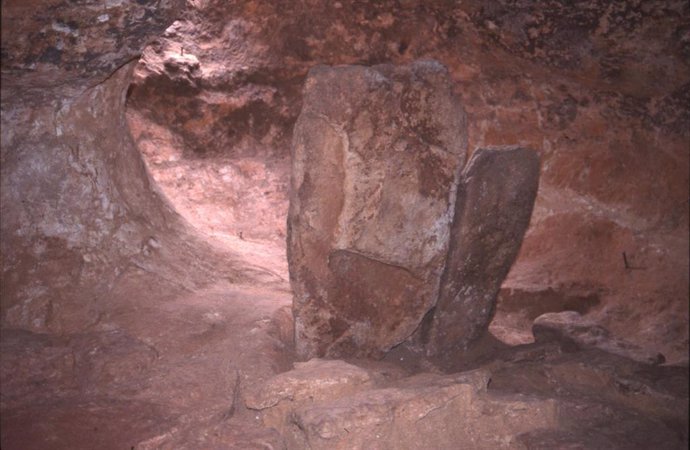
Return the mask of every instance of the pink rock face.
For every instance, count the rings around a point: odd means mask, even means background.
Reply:
[[[451,2],[434,0],[351,2],[344,7],[329,1],[297,2],[210,0],[193,4],[191,12],[151,43],[134,77],[128,103],[157,125],[167,127],[184,145],[180,152],[203,157],[199,163],[219,155],[264,161],[268,157],[280,160],[279,171],[267,166],[267,182],[279,186],[266,204],[260,200],[266,190],[233,169],[231,185],[219,177],[218,190],[202,189],[185,196],[189,221],[222,198],[223,213],[213,215],[212,226],[251,238],[283,237],[287,196],[289,149],[293,126],[302,106],[301,89],[308,69],[314,65],[369,64],[379,60],[401,65],[420,58],[432,58],[446,65],[470,120],[468,124],[468,148],[518,144],[537,150],[542,162],[540,188],[531,225],[519,256],[503,287],[508,291],[527,293],[557,291],[572,300],[583,290],[597,292],[602,306],[597,313],[612,331],[665,354],[672,361],[687,360],[688,348],[688,139],[690,131],[687,20],[690,6],[686,0],[653,0],[611,8],[609,2],[555,4],[545,1],[496,3],[488,7],[484,1]],[[26,52],[12,61],[32,61],[44,53],[34,38],[26,40]],[[34,16],[25,13],[10,15],[3,9],[3,20],[14,28]],[[50,34],[45,44],[67,31],[47,17],[43,29]],[[159,165],[172,186],[178,181],[170,175],[187,163],[183,158],[179,163]],[[511,330],[530,341],[532,314]],[[620,254],[625,251],[634,263],[648,268],[627,273]],[[146,138],[138,141],[140,148],[161,149],[157,141]],[[533,310],[547,308],[542,296],[528,303]],[[500,304],[493,324],[506,324]],[[3,35],[21,35],[12,28],[3,26]],[[110,28],[108,23],[89,29],[89,33]],[[144,43],[137,33],[128,33],[128,39]],[[250,227],[257,216],[267,219],[258,226]],[[33,2],[4,2],[29,8]],[[94,45],[107,44],[90,36],[87,41]],[[134,3],[122,3],[129,8],[141,8]],[[3,89],[13,81],[4,77]]]
[[[427,60],[396,68],[389,66],[363,67],[359,66],[319,67],[312,70],[306,82],[304,106],[294,131],[292,194],[288,224],[288,256],[294,295],[295,335],[297,351],[301,357],[324,356],[379,356],[411,335],[425,314],[435,303],[446,256],[458,177],[465,158],[466,138],[465,114],[450,88],[450,81],[444,66]]]
[[[665,363],[665,357],[662,353],[646,351],[633,343],[612,336],[608,329],[599,325],[595,322],[584,317],[576,311],[564,311],[559,313],[547,313],[537,317],[533,324],[532,331],[536,342],[556,341],[570,350],[574,348],[597,348],[609,353],[617,355],[647,364],[656,365]]]

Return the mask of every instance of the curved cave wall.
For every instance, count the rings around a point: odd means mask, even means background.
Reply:
[[[96,323],[121,270],[131,264],[174,273],[204,248],[151,181],[129,134],[124,105],[128,95],[130,120],[162,126],[189,159],[229,158],[236,166],[253,160],[272,175],[275,208],[286,208],[289,148],[292,128],[301,107],[301,86],[309,68],[316,64],[372,64],[434,58],[446,65],[468,116],[469,148],[516,143],[539,151],[542,163],[541,182],[534,215],[518,260],[506,282],[502,302],[506,309],[535,297],[543,300],[528,313],[521,312],[497,330],[504,331],[543,312],[564,309],[563,298],[595,314],[614,331],[639,343],[660,349],[671,359],[687,358],[688,238],[688,142],[690,138],[690,27],[687,1],[553,3],[544,1],[509,2],[351,2],[189,1],[184,14],[182,2],[88,2],[78,5],[58,0],[2,3],[2,326],[45,332],[72,332]],[[265,237],[281,239],[279,213],[267,221]],[[133,69],[142,50],[144,61]]]
[[[1,300],[3,328],[25,329],[37,332],[66,333],[80,332],[97,323],[122,272],[132,265],[173,277],[190,263],[203,269],[191,277],[201,283],[204,264],[196,257],[205,250],[204,243],[187,233],[188,227],[157,192],[132,141],[125,119],[125,99],[135,62],[147,41],[163,32],[181,10],[182,1],[144,2],[88,2],[77,5],[68,2],[51,0],[38,2],[2,2],[2,130],[1,241],[2,263]]]
[[[314,65],[402,63],[431,57],[448,66],[455,91],[467,112],[469,151],[482,146],[519,144],[539,151],[541,162],[541,182],[533,217],[518,260],[503,287],[492,332],[513,343],[529,342],[532,319],[543,313],[569,309],[591,314],[602,323],[646,348],[662,350],[669,360],[687,359],[688,238],[688,144],[690,137],[689,5],[682,1],[614,2],[585,1],[568,4],[542,1],[500,2],[387,1],[383,2],[233,2],[191,2],[188,11],[145,50],[130,87],[128,115],[133,135],[145,155],[164,145],[174,149],[175,157],[197,167],[218,167],[219,160],[239,183],[229,185],[220,203],[226,206],[222,224],[214,225],[228,234],[250,229],[250,237],[282,240],[289,174],[288,165],[292,127],[301,108],[301,88],[307,72]],[[147,155],[153,177],[174,184],[163,172],[170,159],[154,164]],[[251,182],[255,177],[272,186],[270,192]],[[263,216],[263,227],[251,227],[251,221]],[[198,200],[179,209],[198,207]]]

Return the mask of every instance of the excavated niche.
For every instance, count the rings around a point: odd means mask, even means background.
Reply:
[[[289,128],[280,113],[281,106],[274,97],[275,90],[261,84],[238,78],[234,73],[243,62],[234,54],[224,54],[224,45],[205,42],[197,29],[200,25],[187,21],[179,21],[171,25],[161,37],[144,50],[128,90],[127,115],[130,130],[150,174],[168,200],[188,222],[204,233],[235,244],[237,240],[261,240],[284,246],[289,176],[289,140],[284,135]]]

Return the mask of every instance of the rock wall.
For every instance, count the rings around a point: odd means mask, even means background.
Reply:
[[[287,158],[291,128],[301,108],[300,89],[309,68],[317,64],[352,64],[405,63],[422,58],[434,58],[447,66],[468,118],[468,149],[515,144],[536,149],[542,162],[542,176],[534,214],[523,248],[501,294],[495,331],[510,341],[521,327],[529,335],[531,320],[506,313],[522,299],[535,298],[534,310],[559,308],[579,297],[597,305],[592,311],[617,332],[681,358],[687,353],[688,241],[688,132],[690,128],[689,7],[685,1],[607,2],[591,0],[568,3],[543,1],[487,2],[408,1],[352,2],[293,1],[279,4],[257,0],[230,3],[210,0],[193,2],[193,11],[154,46],[159,63],[163,55],[193,55],[199,63],[166,78],[191,80],[197,87],[172,93],[166,82],[137,85],[130,98],[157,110],[146,119],[162,123],[174,117],[170,129],[192,149],[197,137],[189,134],[216,124],[216,153],[271,147],[271,158]],[[188,111],[221,111],[218,121],[169,109],[177,100]],[[629,270],[622,259],[623,251],[631,262],[645,270]],[[287,171],[275,173],[286,182]]]
[[[34,2],[2,2],[2,55],[1,250],[2,255],[1,304],[3,327],[28,329],[33,331],[69,333],[83,330],[99,321],[105,301],[124,269],[133,265],[172,278],[188,264],[203,266],[198,257],[205,245],[186,233],[186,226],[158,194],[131,139],[125,119],[125,97],[137,57],[149,38],[163,32],[182,6],[180,1],[146,2],[83,2],[78,6],[68,2],[47,0]]]
[[[17,326],[47,329],[42,323],[61,322],[60,303],[91,304],[93,298],[84,287],[116,277],[112,268],[128,262],[136,247],[155,254],[155,245],[142,245],[151,237],[163,239],[147,217],[167,209],[157,200],[148,201],[146,178],[113,167],[104,155],[125,155],[131,148],[118,131],[123,125],[119,120],[83,141],[119,142],[113,153],[84,146],[70,150],[66,138],[57,136],[56,121],[72,121],[76,136],[90,135],[89,126],[64,108],[94,95],[92,102],[119,101],[128,75],[114,70],[137,57],[150,37],[162,36],[150,49],[183,57],[173,89],[132,89],[131,105],[148,105],[163,123],[173,116],[183,118],[169,127],[188,146],[202,137],[193,130],[218,129],[204,144],[222,142],[221,150],[232,148],[260,158],[271,148],[275,159],[287,158],[292,126],[301,108],[300,89],[309,68],[316,64],[352,64],[403,63],[430,56],[446,65],[468,116],[468,148],[515,144],[537,149],[544,166],[532,223],[520,254],[501,295],[505,306],[513,299],[554,297],[597,299],[595,311],[611,330],[662,350],[670,360],[687,357],[688,239],[688,145],[690,125],[689,7],[686,1],[606,2],[591,0],[568,3],[543,1],[497,2],[394,1],[364,2],[193,0],[185,16],[174,13],[180,2],[83,2],[78,5],[59,0],[7,1],[2,4],[2,315]],[[119,106],[94,106],[100,122],[120,115]],[[127,222],[135,229],[124,246],[112,236]],[[94,274],[77,283],[84,254],[102,255],[82,264]],[[86,209],[105,192],[112,194],[108,208]],[[274,201],[286,202],[287,170],[277,171],[283,187]],[[185,111],[216,111],[223,121],[211,115],[180,114]],[[137,193],[141,203],[127,195],[128,178]],[[177,18],[181,22],[163,37],[163,30]],[[180,105],[180,111],[167,113],[163,105]],[[95,186],[85,180],[91,164]],[[45,300],[66,286],[55,302]],[[76,169],[66,163],[71,158],[83,167]],[[109,218],[122,212],[121,224]]]

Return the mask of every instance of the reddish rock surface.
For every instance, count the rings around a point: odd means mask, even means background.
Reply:
[[[138,442],[184,442],[184,446],[223,445],[251,446],[253,441],[270,441],[272,434],[233,413],[242,380],[257,380],[284,369],[290,360],[289,342],[279,340],[280,307],[286,306],[286,267],[280,256],[242,240],[229,251],[226,245],[208,242],[191,230],[160,195],[130,137],[125,117],[125,99],[137,56],[150,38],[162,32],[178,13],[181,2],[48,2],[2,2],[2,134],[0,207],[2,271],[0,282],[0,308],[2,315],[0,374],[0,445],[4,449],[51,448],[139,448]],[[235,422],[219,431],[212,428],[234,416]],[[244,280],[254,286],[238,287]]]
[[[379,448],[383,449],[458,448],[484,449],[503,448],[596,448],[600,447],[642,449],[656,442],[660,448],[681,448],[688,431],[683,429],[688,416],[687,395],[682,368],[653,367],[598,351],[568,353],[549,343],[507,349],[491,362],[477,369],[451,375],[427,373],[401,377],[395,366],[357,367],[338,361],[313,360],[258,385],[259,396],[247,399],[247,407],[259,411],[264,423],[280,427],[288,449],[313,448]],[[638,415],[644,410],[644,420]]]
[[[661,364],[665,362],[665,357],[660,353],[650,353],[629,342],[611,336],[609,331],[592,320],[585,319],[578,313],[574,311],[564,311],[559,313],[547,313],[537,317],[533,324],[532,333],[537,342],[551,341],[553,340],[562,341],[565,346],[589,348],[596,348],[648,364]]]
[[[294,295],[295,341],[297,352],[303,358],[318,356],[379,356],[412,335],[425,313],[435,304],[448,245],[450,223],[453,217],[456,185],[465,154],[465,124],[463,110],[450,90],[449,78],[444,67],[434,61],[420,61],[404,67],[378,66],[370,68],[360,66],[318,67],[311,70],[305,85],[304,107],[295,127],[290,211],[288,218],[288,258]]]
[[[429,324],[422,325],[421,341],[429,355],[450,355],[464,349],[485,331],[493,313],[498,290],[516,256],[531,215],[539,177],[539,162],[534,151],[517,148],[478,149],[460,179],[457,174],[464,164],[464,112],[450,92],[446,69],[435,61],[419,61],[403,67],[377,66],[370,68],[355,66],[318,67],[311,70],[306,82],[303,109],[295,127],[293,156],[293,181],[288,224],[288,259],[294,293],[295,341],[299,357],[380,356],[409,337],[417,330],[427,312]]]
[[[287,199],[290,132],[302,106],[301,88],[313,65],[403,63],[430,57],[446,65],[468,117],[468,148],[515,144],[537,150],[543,166],[533,217],[518,258],[503,287],[491,331],[512,344],[531,341],[532,321],[542,313],[576,309],[589,321],[650,354],[664,353],[666,364],[649,366],[594,349],[584,350],[551,342],[509,348],[492,338],[445,369],[463,370],[481,365],[492,374],[488,390],[553,398],[559,406],[558,427],[513,436],[515,444],[530,448],[687,448],[688,324],[688,142],[690,138],[690,7],[685,0],[631,2],[465,1],[302,2],[190,0],[182,13],[180,1],[118,1],[8,0],[2,2],[0,194],[0,346],[0,445],[4,448],[282,448],[286,439],[263,425],[241,400],[248,388],[290,368],[292,327],[283,250],[258,240],[282,240]],[[398,347],[386,356],[397,366],[439,372],[432,363]],[[131,67],[148,43],[155,55],[149,72]],[[219,238],[213,241],[187,226],[185,220]],[[178,217],[167,200],[178,202],[185,198]],[[348,415],[330,414],[332,425]],[[432,414],[421,422],[437,427]],[[481,414],[507,410],[502,404]],[[140,148],[128,137],[129,124]],[[124,110],[129,91],[129,122]],[[311,431],[315,422],[301,415]]]
[[[115,2],[104,8],[103,2],[90,2],[77,8],[67,2],[47,1],[29,5],[16,2],[3,3],[2,26],[2,194],[1,211],[2,261],[1,300],[3,325],[41,332],[80,332],[98,321],[104,297],[125,267],[137,259],[141,265],[149,265],[157,258],[152,254],[168,252],[173,246],[190,255],[193,250],[177,243],[171,230],[181,225],[172,210],[160,200],[152,188],[138,152],[129,139],[124,113],[124,98],[135,59],[149,37],[161,32],[179,8],[181,2],[168,2],[153,15],[154,6]]]
[[[288,150],[292,126],[301,108],[301,88],[308,69],[316,64],[351,64],[402,63],[432,57],[447,66],[468,117],[468,148],[518,144],[538,151],[542,165],[542,175],[531,226],[518,259],[504,286],[506,295],[501,295],[492,330],[508,342],[529,342],[532,314],[517,313],[511,299],[533,298],[529,308],[536,310],[584,309],[613,332],[666,355],[669,361],[687,360],[688,282],[688,143],[690,135],[688,44],[688,4],[681,0],[615,4],[591,1],[566,5],[539,1],[511,3],[412,1],[401,2],[310,3],[290,2],[278,6],[270,2],[199,2],[151,49],[156,54],[137,71],[158,81],[147,82],[138,76],[130,97],[132,110],[144,112],[141,124],[155,123],[169,128],[174,136],[144,144],[157,162],[148,167],[188,220],[215,233],[252,235],[256,238],[278,237],[285,231],[275,207],[287,209]],[[183,76],[164,70],[164,61],[182,57],[199,60],[199,69]],[[257,185],[240,168],[243,154],[260,173]],[[646,270],[626,270],[621,256],[624,252]],[[192,175],[184,169],[201,167],[207,162],[210,179]],[[193,130],[208,130],[214,124],[216,131],[212,140]],[[197,89],[174,87],[190,78]],[[260,227],[249,227],[250,217],[262,218]],[[203,159],[192,156],[202,142]],[[202,121],[190,111],[206,111]],[[268,181],[276,183],[271,191],[263,189]],[[211,120],[211,111],[219,111],[218,120]],[[599,299],[595,307],[588,306],[592,297]]]

